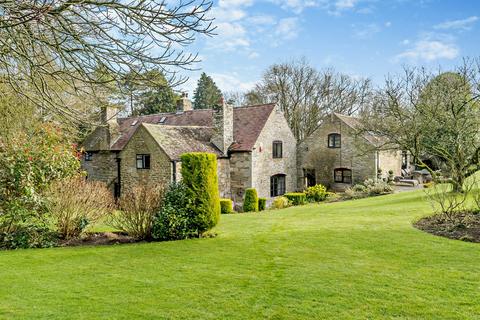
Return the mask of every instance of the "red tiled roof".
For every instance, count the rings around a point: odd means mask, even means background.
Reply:
[[[165,113],[143,116],[123,118],[118,119],[120,135],[118,139],[111,145],[111,150],[118,151],[123,149],[141,123],[176,126],[198,126],[213,127],[213,111],[209,109],[196,110],[186,111],[182,113]],[[259,105],[234,108],[233,117],[234,115],[234,137],[235,143],[230,147],[231,151],[251,151],[257,139],[267,120],[276,104]]]

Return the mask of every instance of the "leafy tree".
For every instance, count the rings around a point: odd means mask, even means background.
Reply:
[[[18,92],[24,95],[37,106],[63,116],[81,120],[82,113],[72,113],[66,100],[83,92],[88,94],[95,91],[92,87],[121,81],[132,68],[140,73],[157,66],[173,82],[186,80],[175,76],[178,69],[187,67],[197,61],[197,56],[181,49],[193,42],[197,34],[211,34],[212,28],[211,19],[205,16],[213,4],[209,1],[197,0],[176,3],[156,0],[134,1],[103,1],[99,0],[83,1],[52,0],[46,1],[27,1],[5,0],[0,3],[0,46],[3,52],[0,56],[1,74],[5,75],[5,83]],[[101,67],[112,79],[104,80],[96,74]],[[29,86],[32,90],[24,91],[25,86]]]
[[[197,87],[194,93],[193,101],[195,109],[211,109],[218,104],[219,101],[222,97],[222,92],[218,88],[212,78],[204,73],[202,73],[197,83]]]
[[[368,98],[371,94],[370,79],[354,79],[350,76],[338,73],[330,69],[320,72],[303,59],[271,65],[264,73],[261,81],[250,91],[246,93],[245,97],[247,104],[258,104],[276,102],[282,110],[296,138],[302,140],[313,132],[324,117],[333,112],[337,112],[348,115],[352,115],[358,112],[367,105]]]
[[[129,107],[131,115],[142,115],[153,114],[163,112],[172,112],[176,110],[176,102],[178,99],[178,95],[174,93],[163,73],[157,69],[153,69],[140,74],[132,70],[125,78],[121,85],[120,89],[123,103]]]
[[[459,192],[463,190],[465,179],[480,170],[480,110],[478,100],[480,96],[480,72],[478,60],[465,60],[464,64],[452,72],[434,74],[423,69],[405,69],[403,75],[388,79],[384,88],[380,90],[375,98],[372,111],[363,118],[364,130],[378,135],[384,143],[381,147],[385,149],[400,148],[408,152],[413,156],[415,164],[430,171],[435,180],[437,176],[432,165],[423,159],[434,157],[440,164],[443,173],[451,177],[453,181],[454,191]]]

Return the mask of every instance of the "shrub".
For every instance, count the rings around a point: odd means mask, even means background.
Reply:
[[[266,208],[266,200],[268,199],[264,198],[258,198],[258,210],[260,211],[264,211]]]
[[[198,236],[198,231],[196,228],[194,217],[195,213],[191,211],[191,205],[190,190],[181,182],[171,183],[165,194],[162,208],[155,216],[152,229],[152,237],[157,240],[179,240]]]
[[[212,228],[219,222],[221,210],[220,207],[220,199],[218,187],[217,168],[217,162],[216,155],[207,153],[186,153],[181,156],[182,165],[181,172],[184,185],[188,189],[191,200],[189,204],[189,210],[194,214],[193,219],[193,227],[198,231],[199,235]]]
[[[378,181],[371,184],[366,185],[366,191],[370,196],[388,194],[393,192],[393,188],[387,183],[383,181]]]
[[[231,199],[220,199],[220,203],[221,211],[222,214],[229,214],[234,212],[233,209],[233,203]]]
[[[348,188],[344,191],[343,198],[348,199],[357,199],[364,198],[368,196],[368,194],[369,193],[365,192],[366,188],[364,186],[364,191],[360,191],[358,190],[361,188],[354,188],[355,186],[351,188]]]
[[[365,192],[367,191],[367,187],[361,184],[357,184],[352,187],[351,188],[352,191],[357,192]]]
[[[394,172],[393,170],[389,170],[388,173],[387,182],[389,183],[393,183],[394,181]]]
[[[246,212],[253,212],[258,211],[258,197],[257,192],[255,188],[249,188],[245,190],[245,194],[243,206],[243,211]]]
[[[434,183],[432,182],[427,182],[429,183],[424,183],[423,186],[425,188],[429,188],[433,187]]]
[[[294,205],[302,205],[306,203],[306,195],[307,194],[298,192],[299,193],[287,193],[283,195]]]
[[[50,229],[46,220],[40,217],[35,213],[22,208],[17,208],[15,211],[15,216],[17,219],[20,215],[22,220],[14,220],[6,219],[0,224],[0,249],[41,248],[57,246],[58,241],[58,234]]]
[[[46,193],[46,207],[53,221],[59,236],[64,239],[69,239],[79,236],[85,229],[89,225],[97,222],[111,212],[113,208],[113,199],[111,193],[107,188],[105,184],[101,182],[94,182],[86,181],[85,177],[78,176],[77,177],[60,180],[52,184]]]
[[[318,184],[310,187],[305,190],[305,193],[308,201],[314,202],[318,202],[323,201],[325,200],[327,196],[327,192],[326,187],[320,184]]]
[[[152,228],[156,214],[161,208],[164,195],[164,191],[161,187],[152,188],[151,186],[143,185],[139,185],[129,190],[123,194],[119,200],[118,205],[119,210],[113,215],[108,223],[113,227],[123,231],[136,239],[141,240],[152,238]]]
[[[291,206],[291,202],[285,197],[283,196],[279,196],[274,199],[271,205],[271,208],[274,209],[281,209],[286,208]]]

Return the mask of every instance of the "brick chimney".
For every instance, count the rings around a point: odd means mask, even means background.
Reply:
[[[213,110],[213,122],[214,132],[212,137],[211,142],[226,155],[230,146],[233,142],[233,107],[225,103],[223,96]]]
[[[177,113],[181,113],[183,112],[192,110],[192,103],[188,98],[188,93],[186,93],[184,92],[179,100],[178,99],[177,106]]]

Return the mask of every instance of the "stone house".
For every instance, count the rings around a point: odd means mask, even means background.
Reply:
[[[105,108],[102,114],[103,126],[99,127],[86,138],[83,145],[85,153],[82,163],[88,178],[105,182],[116,196],[137,184],[166,185],[171,182],[180,180],[181,154],[189,152],[209,152],[217,155],[218,165],[219,188],[221,196],[241,202],[246,188],[256,188],[260,197],[273,197],[296,189],[297,180],[296,155],[297,148],[295,139],[282,112],[275,104],[269,104],[234,108],[222,102],[217,108],[205,110],[192,110],[191,103],[185,95],[180,101],[177,112],[124,118],[117,118],[115,109]]]
[[[399,150],[391,151],[379,151],[380,140],[375,136],[368,134],[358,134],[360,124],[357,118],[334,113],[319,125],[313,133],[298,145],[298,188],[300,189],[320,183],[334,190],[343,190],[350,185],[362,182],[367,179],[377,179],[377,172],[381,169],[383,177],[388,176],[388,171],[392,170],[395,176],[400,176],[402,168],[402,154]]]

